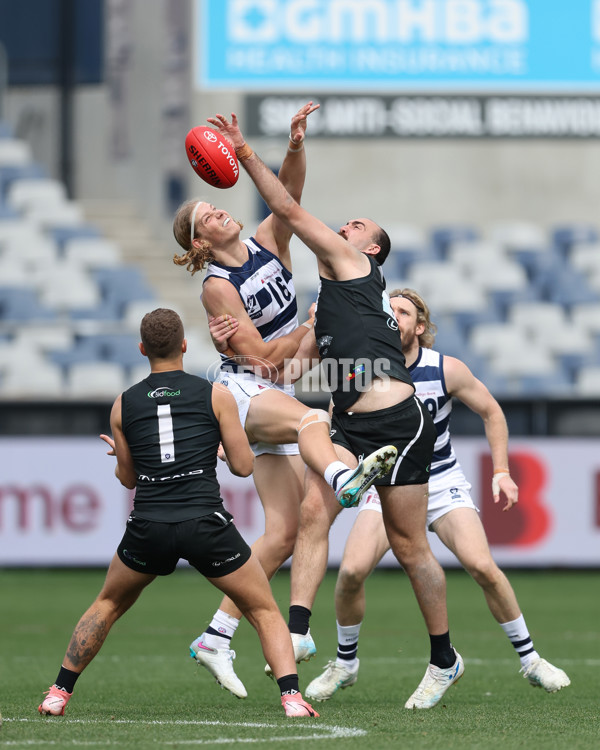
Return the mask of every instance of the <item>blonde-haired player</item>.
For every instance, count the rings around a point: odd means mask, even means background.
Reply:
[[[482,589],[490,611],[513,645],[521,661],[521,670],[532,685],[554,692],[571,684],[565,672],[541,658],[535,649],[512,586],[492,558],[483,526],[469,492],[470,488],[452,447],[449,429],[452,397],[456,397],[482,418],[494,465],[493,491],[494,501],[498,504],[502,492],[507,500],[503,510],[508,511],[518,500],[518,489],[509,472],[507,424],[501,407],[481,381],[476,378],[461,360],[443,355],[433,349],[436,328],[431,321],[427,304],[413,289],[403,289],[390,292],[392,307],[399,325],[403,352],[416,389],[416,394],[429,408],[438,431],[430,475],[427,525],[453,553]],[[357,656],[359,633],[366,609],[364,585],[367,578],[390,547],[385,531],[378,494],[373,489],[364,497],[346,544],[336,584],[335,599],[338,636],[337,659],[327,664],[322,674],[311,682],[305,692],[308,698],[327,701],[337,690],[356,684],[360,662]],[[425,708],[423,694],[436,675],[431,664],[423,681],[406,703],[406,707]]]

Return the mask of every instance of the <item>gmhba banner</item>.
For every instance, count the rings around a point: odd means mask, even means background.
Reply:
[[[282,88],[380,89],[446,91],[539,91],[598,90],[600,79],[600,0],[197,0],[195,44],[197,50],[196,79],[198,87],[251,89]]]

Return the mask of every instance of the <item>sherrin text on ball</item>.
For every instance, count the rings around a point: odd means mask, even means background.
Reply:
[[[192,167],[198,176],[211,186],[222,189],[232,187],[237,182],[239,175],[239,164],[233,146],[215,130],[204,126],[198,126],[191,129],[188,133],[185,140],[186,153]]]

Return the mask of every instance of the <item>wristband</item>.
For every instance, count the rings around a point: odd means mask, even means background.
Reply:
[[[243,161],[249,159],[254,153],[250,146],[246,142],[240,147],[235,149],[235,152],[238,159]]]
[[[499,495],[500,489],[499,482],[502,478],[506,477],[510,477],[509,471],[495,471],[492,480],[492,492],[493,496]]]
[[[290,130],[289,137],[289,142],[297,147],[294,148],[288,145],[288,151],[293,152],[297,152],[301,151],[304,147],[304,134],[299,142],[292,139],[292,134]]]
[[[509,469],[501,468],[503,469],[498,469],[493,472],[495,474],[510,474]]]

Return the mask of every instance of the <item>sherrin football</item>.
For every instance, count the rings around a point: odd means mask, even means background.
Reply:
[[[233,146],[215,130],[204,126],[198,126],[191,129],[188,133],[185,140],[186,154],[191,165],[198,176],[210,185],[222,189],[232,187],[237,182],[239,175],[239,165]]]

